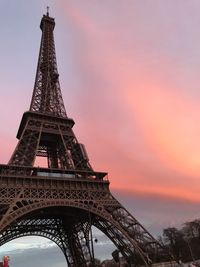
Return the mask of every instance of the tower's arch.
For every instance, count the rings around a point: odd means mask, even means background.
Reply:
[[[2,245],[9,241],[20,237],[36,235],[48,238],[59,246],[67,259],[68,238],[66,237],[67,233],[67,229],[71,229],[71,225],[75,226],[77,233],[81,235],[82,240],[89,238],[89,232],[92,226],[94,226],[104,233],[108,237],[127,260],[127,261],[134,260],[134,257],[141,257],[143,263],[147,264],[145,256],[138,246],[137,241],[130,237],[120,224],[114,219],[112,214],[103,208],[99,208],[94,201],[86,201],[78,200],[80,201],[64,200],[61,201],[55,200],[50,201],[36,202],[36,203],[25,205],[13,211],[8,218],[7,222],[0,238],[0,245]],[[90,256],[86,256],[89,260],[91,256],[91,249],[89,243],[84,245],[89,247],[87,249]]]

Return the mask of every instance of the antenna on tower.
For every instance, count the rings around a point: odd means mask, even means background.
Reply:
[[[47,6],[47,16],[49,16],[49,6]]]

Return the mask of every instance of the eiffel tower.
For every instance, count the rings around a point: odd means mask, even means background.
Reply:
[[[110,239],[130,266],[135,263],[147,266],[165,259],[161,255],[163,249],[155,238],[113,197],[109,189],[109,183],[106,172],[95,172],[90,164],[84,145],[79,143],[72,129],[74,124],[74,120],[67,116],[61,92],[57,67],[53,32],[56,23],[47,10],[46,14],[42,16],[40,27],[42,33],[40,50],[33,93],[29,111],[24,113],[17,133],[18,143],[7,165],[0,164],[0,246],[11,240],[21,237],[33,235],[45,237],[56,243],[62,251],[69,267],[78,267],[95,266],[93,245],[92,226],[96,227]],[[33,167],[37,156],[46,158],[47,167]]]

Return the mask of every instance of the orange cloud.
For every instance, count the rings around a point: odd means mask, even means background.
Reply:
[[[200,109],[198,105],[195,101],[191,102],[182,95],[177,93],[173,88],[162,88],[161,84],[158,88],[150,83],[150,82],[142,88],[140,87],[137,93],[129,90],[125,96],[125,100],[130,110],[130,112],[137,113],[138,124],[141,128],[146,141],[152,148],[157,155],[163,162],[163,163],[176,170],[182,173],[194,176],[198,176],[200,169],[200,142],[198,137],[200,133],[200,127],[198,123],[200,115]],[[135,100],[137,96],[137,101]]]
[[[166,55],[155,55],[145,51],[146,47],[140,42],[144,40],[129,40],[121,27],[109,24],[107,29],[99,27],[96,21],[92,21],[90,17],[84,16],[82,9],[62,3],[62,6],[74,25],[74,32],[83,36],[84,44],[76,44],[76,58],[82,82],[83,92],[80,93],[78,103],[79,111],[84,117],[84,121],[79,122],[78,130],[81,131],[81,138],[93,156],[91,163],[100,169],[104,166],[109,171],[113,188],[129,190],[133,192],[160,194],[171,197],[182,198],[190,200],[200,200],[198,189],[200,185],[198,174],[200,170],[200,143],[199,139],[200,129],[198,122],[200,115],[200,109],[197,101],[183,92],[182,88],[177,88],[176,83],[172,78],[171,82],[165,73],[174,73],[178,67],[174,61],[166,59]]]

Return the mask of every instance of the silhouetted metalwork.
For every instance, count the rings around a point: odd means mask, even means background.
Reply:
[[[0,245],[4,244],[9,241],[22,236],[36,235],[46,237],[55,242],[62,249],[69,267],[84,267],[93,262],[93,256],[92,238],[90,232],[92,225],[101,230],[115,245],[129,264],[139,259],[144,266],[160,260],[162,248],[157,241],[110,193],[107,173],[93,171],[88,158],[84,145],[79,143],[72,129],[74,121],[67,117],[60,89],[55,50],[53,32],[55,25],[54,19],[50,17],[48,12],[43,16],[40,27],[42,31],[42,37],[37,70],[30,110],[24,113],[21,122],[17,135],[18,143],[8,165],[0,164]],[[47,158],[47,168],[34,167],[34,163],[37,156]]]

